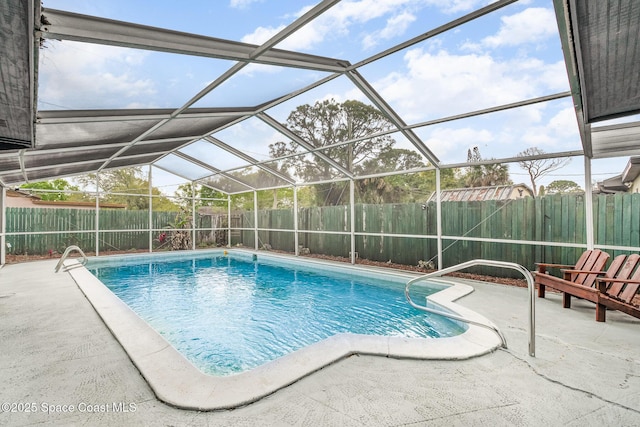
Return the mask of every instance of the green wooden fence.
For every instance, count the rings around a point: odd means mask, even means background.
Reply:
[[[533,199],[529,198],[503,201],[467,202],[442,202],[442,224],[443,242],[443,267],[478,258],[515,262],[533,270],[536,262],[574,263],[586,245],[585,199],[583,194],[562,194]],[[435,260],[437,250],[436,203],[422,204],[355,205],[356,233],[370,233],[421,236],[417,237],[401,237],[356,235],[356,251],[361,258],[415,265],[420,261]],[[613,195],[595,195],[593,199],[594,237],[596,245],[640,247],[640,194],[617,194]],[[348,257],[350,250],[350,236],[336,233],[324,234],[304,232],[322,230],[337,232],[348,232],[350,228],[350,210],[345,206],[300,209],[298,213],[300,234],[299,244],[314,253]],[[295,250],[292,234],[275,231],[260,231],[259,236],[260,245],[269,244],[272,248],[291,252]],[[259,222],[259,228],[275,228],[275,222],[293,225],[293,210],[259,211],[259,218],[270,218]],[[508,270],[497,271],[493,268],[477,267],[474,272],[510,276],[516,274]],[[253,231],[244,231],[237,242],[253,247]],[[242,223],[241,227],[253,227],[253,212],[247,212],[242,217],[252,219]],[[576,247],[552,246],[553,243],[570,243]],[[499,239],[503,242],[491,242],[469,239]],[[608,250],[614,256],[627,250]],[[535,243],[510,243],[517,240]]]
[[[469,202],[442,202],[443,267],[476,258],[482,258],[515,262],[533,270],[536,261],[574,263],[586,244],[585,207],[584,195],[567,194],[505,201]],[[437,244],[436,204],[406,204],[356,205],[355,210],[356,251],[360,258],[414,265],[421,261],[435,260]],[[95,246],[95,214],[94,210],[58,209],[7,208],[7,233],[56,231],[56,234],[8,235],[7,239],[14,253],[46,253],[51,249],[59,251],[70,244],[76,244],[91,251]],[[640,194],[595,195],[593,199],[594,235],[596,246],[640,247]],[[299,244],[312,253],[348,257],[350,253],[350,210],[348,206],[302,208],[298,210]],[[139,249],[148,249],[149,237],[147,230],[149,223],[148,211],[103,210],[99,213],[100,251]],[[258,229],[259,247],[268,244],[272,249],[295,252],[294,209],[258,210]],[[251,211],[232,214],[232,228],[254,228],[255,214]],[[254,230],[239,230],[231,233],[230,243],[254,247]],[[153,212],[153,228],[160,229],[175,221],[175,212]],[[211,217],[205,216],[198,219],[197,228],[212,228]],[[512,275],[508,271],[496,273],[495,269],[477,268],[479,273]],[[419,236],[417,237],[367,235],[368,233]],[[577,247],[552,246],[548,243],[569,243]],[[207,232],[198,232],[198,241],[206,239]],[[609,251],[613,255],[626,252],[618,249]],[[488,242],[481,239],[498,239],[500,242]],[[534,243],[511,243],[516,240]],[[110,230],[133,230],[118,232],[107,232]]]
[[[95,248],[95,210],[91,209],[19,208],[6,208],[6,218],[7,243],[10,245],[9,252],[17,254],[46,254],[50,251],[61,252],[69,245],[77,245],[87,252],[93,252]],[[98,216],[99,228],[99,251],[120,251],[149,249],[149,212],[145,210],[129,210],[101,209]],[[154,211],[152,215],[152,229],[163,229],[175,223],[176,212]],[[200,216],[196,225],[198,229],[208,229],[212,227],[211,216]],[[198,231],[198,242],[210,240],[210,231]],[[161,243],[156,240],[161,231],[157,231],[152,234],[154,248],[159,247]],[[35,233],[31,234],[10,235],[13,233]],[[132,230],[115,232],[112,230]]]

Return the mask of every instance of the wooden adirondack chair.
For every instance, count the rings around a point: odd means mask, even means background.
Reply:
[[[607,307],[630,315],[640,319],[640,306],[634,304],[633,300],[640,289],[640,255],[636,254],[632,254],[626,258],[625,262],[616,276],[612,278],[606,277],[597,278],[596,283],[600,294],[598,303],[596,307],[596,320],[605,321],[606,311]]]
[[[536,263],[538,271],[534,273],[535,283],[538,288],[538,297],[544,298],[546,286],[557,290],[563,292],[563,306],[569,309],[571,298],[571,291],[575,289],[574,284],[589,288],[594,287],[596,278],[605,274],[603,270],[609,258],[610,255],[600,250],[586,250],[580,257],[575,265],[556,264],[546,263]],[[555,268],[563,270],[563,276],[562,278],[551,275],[547,269]]]

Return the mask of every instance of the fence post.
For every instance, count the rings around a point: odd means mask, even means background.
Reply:
[[[442,218],[441,195],[441,181],[440,168],[435,168],[436,176],[436,211],[437,233],[437,263],[436,267],[438,270],[444,267],[442,260],[443,251],[442,242]]]
[[[231,196],[229,193],[227,196],[227,246],[229,249],[232,245],[231,244]]]
[[[294,244],[295,256],[299,256],[299,239],[298,216],[298,188],[295,184],[293,187],[294,207]]]
[[[6,262],[6,189],[3,185],[0,189],[0,265],[4,265]]]
[[[148,234],[148,238],[149,252],[153,252],[153,206],[152,208],[153,203],[152,190],[153,186],[152,179],[152,165],[149,165],[148,176],[148,184],[149,182],[148,194],[149,200],[148,204],[149,208],[148,221],[148,227],[149,229]]]
[[[195,194],[195,190],[194,183],[195,182],[191,181],[191,189],[192,189],[191,193],[192,215],[192,249],[195,250],[196,248],[196,235],[197,237],[196,228],[196,213]]]
[[[259,250],[259,245],[258,224],[258,204],[257,191],[255,190],[253,191],[254,199],[254,244],[255,250]]]
[[[591,161],[589,157],[585,156],[584,158],[585,174],[585,207],[586,237],[587,249],[592,250],[594,247],[594,236],[593,213],[593,200],[591,188],[591,181],[592,177],[591,170]]]
[[[352,177],[349,182],[350,182],[350,236],[351,258],[351,263],[354,264],[356,263],[356,253],[355,251],[356,247],[355,236],[355,187],[354,180]]]
[[[99,188],[99,171],[96,174],[96,193],[95,228],[95,255],[99,257],[99,240],[100,242],[99,235],[99,197],[100,193]]]

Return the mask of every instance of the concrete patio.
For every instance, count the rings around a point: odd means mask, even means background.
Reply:
[[[56,260],[9,265],[0,269],[0,393],[0,425],[20,426],[25,425],[258,425],[387,426],[414,425],[508,425],[537,426],[640,425],[640,321],[624,314],[609,311],[606,323],[596,323],[593,304],[575,300],[572,310],[562,309],[559,294],[548,294],[545,300],[536,299],[536,357],[528,357],[527,294],[526,289],[474,282],[475,292],[457,302],[495,321],[506,337],[510,348],[477,358],[461,361],[433,361],[399,360],[367,356],[351,356],[257,402],[235,410],[205,413],[176,409],[158,401],[131,361],[67,273],[53,274]]]

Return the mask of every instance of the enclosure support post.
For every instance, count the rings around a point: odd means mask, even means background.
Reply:
[[[99,208],[100,210],[99,201],[100,194],[99,185],[99,171],[96,174],[96,189],[95,212],[95,255],[99,257]]]
[[[442,255],[443,255],[442,242],[442,221],[441,198],[441,178],[440,169],[436,167],[436,205],[437,239],[437,262],[436,269],[440,270],[443,268]]]
[[[593,212],[593,200],[591,188],[591,181],[592,177],[591,172],[591,159],[585,155],[584,159],[585,177],[585,204],[586,238],[587,249],[589,250],[594,249],[594,235]]]
[[[153,166],[149,165],[148,176],[148,181],[149,209],[149,218],[148,216],[149,226],[148,238],[149,240],[149,252],[153,252],[153,216],[152,207],[153,203],[152,192],[152,167]]]
[[[195,192],[195,188],[193,180],[191,183],[191,194],[192,216],[192,249],[195,250],[196,248],[196,213]]]
[[[231,248],[231,196],[229,193],[227,196],[227,212],[228,216],[227,221],[227,247]]]
[[[350,179],[349,184],[350,182],[350,244],[351,252],[350,250],[351,261],[352,265],[356,263],[356,253],[355,230],[355,186],[354,179]]]
[[[254,244],[255,250],[258,250],[259,246],[258,225],[258,204],[257,191],[255,190],[253,191],[254,199]]]
[[[0,187],[0,265],[4,265],[6,262],[6,187]]]
[[[294,185],[293,188],[294,218],[293,217],[294,223],[294,244],[295,256],[299,256],[299,240],[298,217],[298,187]]]

